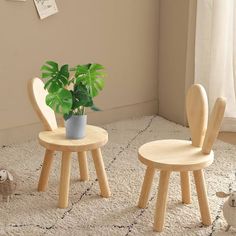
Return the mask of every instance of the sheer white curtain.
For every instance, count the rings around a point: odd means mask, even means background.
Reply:
[[[236,131],[236,70],[235,72],[236,64],[236,0],[198,0],[197,13],[196,41],[195,50],[195,83],[201,83],[206,89],[209,99],[210,109],[213,105],[215,100],[218,96],[223,96],[227,98],[227,104],[225,116],[222,127],[222,130],[229,131]]]

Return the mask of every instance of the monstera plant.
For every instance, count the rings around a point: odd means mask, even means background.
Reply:
[[[74,67],[70,68],[67,64],[60,67],[57,62],[51,61],[47,61],[41,68],[42,73],[41,77],[47,80],[45,84],[45,88],[48,92],[48,95],[46,97],[46,104],[50,107],[57,113],[62,114],[66,122],[66,134],[67,138],[81,138],[85,136],[83,129],[85,127],[86,123],[87,116],[85,114],[85,109],[90,108],[95,111],[99,110],[94,104],[93,98],[97,96],[104,86],[104,67],[99,64],[95,64],[78,65]],[[83,127],[77,126],[82,124]]]

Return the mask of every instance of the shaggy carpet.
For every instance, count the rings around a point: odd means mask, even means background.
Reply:
[[[173,138],[182,139],[189,139],[189,130],[181,126],[156,116],[151,116],[122,121],[102,126],[109,132],[109,142],[102,150],[112,195],[109,199],[99,197],[99,188],[91,156],[88,157],[90,173],[90,180],[86,182],[79,181],[78,163],[76,157],[73,155],[69,202],[69,207],[65,209],[57,209],[59,176],[60,170],[60,153],[56,154],[47,192],[36,192],[37,183],[41,168],[44,153],[44,149],[38,145],[36,140],[31,141],[18,145],[5,146],[0,149],[0,165],[14,171],[17,177],[17,190],[13,199],[8,204],[0,201],[0,235],[48,235],[107,235],[111,236],[116,235],[213,235],[236,235],[236,228],[231,228],[228,234],[224,232],[226,224],[222,214],[222,206],[224,199],[217,198],[215,194],[218,191],[228,191],[235,181],[234,173],[236,168],[236,146],[217,141],[214,146],[215,156],[215,161],[205,172],[207,184],[209,201],[213,220],[213,224],[207,228],[200,223],[200,216],[196,194],[192,176],[192,204],[188,205],[181,204],[180,182],[178,173],[173,173],[170,181],[169,196],[165,227],[163,233],[154,233],[152,228],[159,174],[156,173],[148,207],[144,210],[136,207],[145,170],[145,166],[138,161],[137,154],[138,147],[144,143],[152,140]]]

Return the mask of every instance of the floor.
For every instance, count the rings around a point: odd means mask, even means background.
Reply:
[[[225,200],[216,196],[216,191],[228,191],[235,182],[236,158],[235,160],[236,146],[217,140],[214,146],[215,161],[205,172],[207,182],[209,202],[213,221],[212,226],[206,227],[201,224],[198,202],[193,179],[191,174],[192,198],[192,204],[188,205],[181,204],[181,197],[179,173],[172,173],[170,184],[165,228],[162,233],[155,233],[152,229],[159,177],[158,170],[155,176],[148,206],[144,209],[138,209],[137,202],[144,175],[145,167],[137,158],[137,150],[143,143],[160,139],[189,139],[189,133],[188,129],[157,116],[148,116],[111,123],[103,126],[109,132],[109,141],[102,151],[112,195],[109,199],[101,198],[95,171],[90,154],[88,160],[90,175],[90,180],[85,182],[79,181],[78,165],[76,155],[73,155],[69,202],[69,207],[65,209],[57,209],[59,177],[60,173],[60,153],[56,153],[49,181],[47,192],[37,192],[36,189],[45,150],[34,140],[18,145],[12,145],[0,148],[1,164],[14,171],[17,184],[17,190],[14,197],[9,203],[0,202],[0,235],[37,236],[51,236],[56,235],[65,236],[69,235],[134,236],[138,235],[163,236],[173,235],[178,236],[192,236],[196,235],[211,236],[236,235],[236,228],[232,228],[226,235],[224,231],[227,225],[222,214],[222,206]]]
[[[222,140],[223,141],[231,144],[236,145],[236,132],[221,132],[218,137],[218,139]]]

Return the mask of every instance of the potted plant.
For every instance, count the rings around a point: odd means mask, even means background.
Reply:
[[[65,120],[66,134],[67,139],[79,139],[85,137],[85,129],[87,122],[87,117],[84,110],[88,107],[95,111],[100,110],[94,105],[93,98],[98,95],[104,86],[104,67],[99,64],[95,64],[78,65],[74,67],[70,68],[67,64],[60,67],[57,62],[51,61],[47,61],[41,68],[42,74],[42,78],[47,80],[44,88],[48,91],[48,95],[46,97],[46,104],[50,107],[57,113],[62,114]]]

